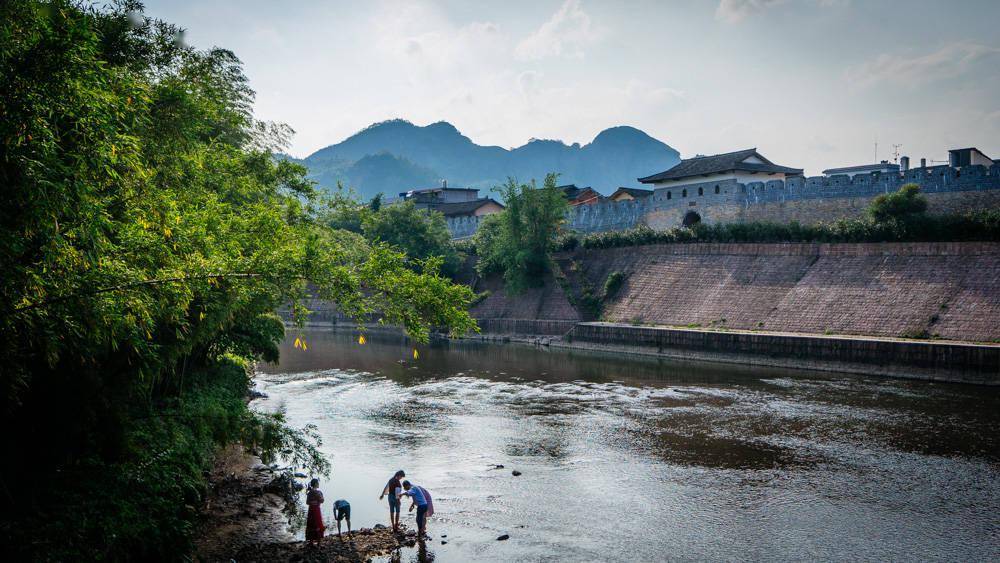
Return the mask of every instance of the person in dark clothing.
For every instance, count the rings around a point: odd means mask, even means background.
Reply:
[[[340,499],[335,501],[333,505],[334,511],[334,518],[337,520],[338,536],[341,536],[341,520],[345,518],[349,535],[353,536],[351,526],[350,516],[351,512],[350,504],[345,499]]]
[[[389,497],[390,523],[394,532],[398,532],[400,511],[400,499],[402,491],[402,485],[400,479],[406,476],[404,470],[398,470],[385,486],[379,500],[387,496]]]

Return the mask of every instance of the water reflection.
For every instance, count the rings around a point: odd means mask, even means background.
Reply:
[[[309,331],[307,353],[285,344],[280,366],[261,366],[258,384],[270,397],[254,404],[262,409],[285,407],[293,424],[316,423],[335,467],[327,496],[350,499],[357,525],[387,523],[387,508],[375,500],[389,474],[400,467],[434,494],[437,512],[428,528],[436,543],[394,555],[400,561],[751,559],[996,559],[1000,554],[996,534],[1000,500],[1000,394],[996,389],[769,369],[635,359],[521,346],[447,342],[422,347],[420,361],[412,361],[412,344],[400,336],[370,334],[364,347],[348,332]],[[499,534],[510,534],[510,541],[496,542]]]

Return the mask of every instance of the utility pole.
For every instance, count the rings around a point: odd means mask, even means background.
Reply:
[[[874,158],[873,162],[878,164],[878,155],[877,157],[878,144],[877,139],[874,144]]]

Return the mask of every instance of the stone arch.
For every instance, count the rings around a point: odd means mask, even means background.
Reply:
[[[714,193],[717,194],[721,193],[720,192],[720,187],[719,185],[715,185],[714,189]]]
[[[672,198],[672,193],[669,191],[667,191],[666,195],[666,199],[669,200],[673,199]]]
[[[698,190],[698,194],[699,196],[703,196],[704,195],[704,191],[703,187],[699,187]]]
[[[687,196],[687,189],[683,189],[682,192],[682,196],[680,197],[686,198]]]
[[[701,222],[701,218],[700,214],[693,210],[689,210],[683,217],[682,225],[685,227],[690,227],[695,225]]]

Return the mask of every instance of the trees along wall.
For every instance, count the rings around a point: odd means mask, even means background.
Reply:
[[[475,327],[465,310],[472,293],[440,276],[434,259],[418,270],[409,267],[405,256],[381,243],[346,249],[344,235],[317,219],[318,200],[301,167],[271,158],[292,132],[286,127],[253,119],[253,94],[236,56],[227,50],[198,51],[181,43],[178,28],[143,16],[140,3],[126,1],[106,8],[81,7],[74,3],[18,0],[0,6],[0,291],[0,396],[7,461],[0,469],[0,499],[8,515],[0,531],[20,556],[45,559],[106,558],[173,558],[185,551],[204,488],[203,473],[216,446],[238,440],[268,458],[284,453],[296,464],[320,473],[326,468],[309,435],[286,429],[280,416],[252,414],[246,407],[248,361],[275,358],[284,327],[272,313],[279,304],[304,298],[309,287],[354,317],[378,310],[386,322],[402,324],[416,339],[426,339],[430,325],[461,332]]]

